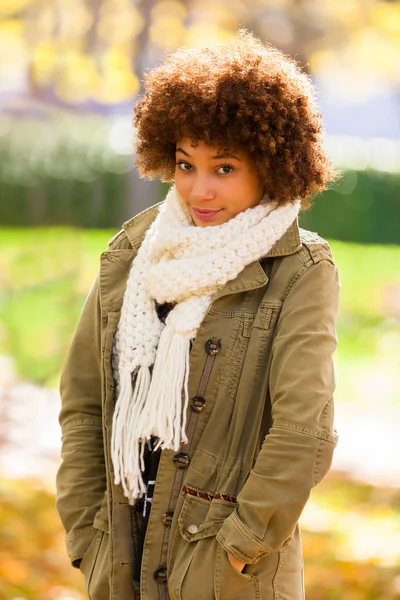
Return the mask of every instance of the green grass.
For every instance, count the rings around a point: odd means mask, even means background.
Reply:
[[[113,231],[89,231],[66,228],[38,228],[34,229],[0,229],[0,352],[10,355],[15,359],[20,376],[44,385],[56,385],[65,353],[74,330],[87,292],[98,268],[100,253],[105,249]]]
[[[0,229],[0,352],[10,355],[14,358],[21,377],[47,385],[56,385],[64,356],[76,324],[84,299],[99,265],[99,257],[115,230],[84,230],[59,228]],[[366,372],[389,381],[388,402],[395,403],[400,396],[396,374],[399,368],[400,344],[399,322],[400,314],[400,246],[369,246],[331,241],[332,251],[340,272],[341,292],[338,331],[339,344],[335,359],[337,369],[339,398],[350,402],[360,401],[360,391],[353,388]]]

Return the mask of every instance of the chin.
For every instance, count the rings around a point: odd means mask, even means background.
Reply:
[[[197,221],[194,219],[193,218],[194,225],[198,227],[202,227],[203,228],[211,226],[211,224],[203,221]]]

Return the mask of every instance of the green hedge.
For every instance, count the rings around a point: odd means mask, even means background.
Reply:
[[[367,170],[365,171],[345,171],[340,182],[317,198],[312,209],[301,214],[300,223],[302,227],[316,231],[323,237],[346,241],[352,241],[360,243],[387,244],[400,244],[400,174],[386,173]]]
[[[121,218],[125,193],[126,176],[112,173],[100,174],[98,180],[91,182],[87,182],[70,179],[49,178],[40,180],[36,186],[26,186],[5,182],[0,182],[0,225],[7,226],[17,226],[70,225],[88,228],[119,228],[123,218]]]
[[[71,225],[92,228],[119,228],[125,219],[124,212],[127,205],[132,205],[132,217],[135,213],[135,199],[126,198],[132,188],[128,183],[128,177],[132,177],[132,173],[122,174],[105,172],[98,174],[98,179],[88,182],[71,179],[58,179],[49,177],[37,180],[37,185],[26,186],[15,183],[0,181],[0,226]],[[312,210],[301,213],[300,222],[302,227],[316,231],[323,237],[360,243],[395,244],[400,243],[400,205],[399,201],[400,183],[400,174],[366,171],[344,171],[342,180],[332,188],[316,198]],[[166,187],[160,184],[158,193],[161,200],[165,193]]]

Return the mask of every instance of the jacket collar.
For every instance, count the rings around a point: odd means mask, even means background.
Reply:
[[[143,240],[147,230],[156,217],[158,212],[158,208],[162,203],[160,202],[146,209],[129,220],[123,223],[123,228],[128,239],[134,249],[138,249],[138,248]]]
[[[222,288],[216,294],[213,301],[225,295],[242,292],[261,287],[267,283],[268,279],[260,263],[263,258],[272,257],[285,256],[293,254],[299,251],[302,245],[299,231],[298,218],[296,218],[288,229],[284,234],[275,244],[267,254],[256,261],[246,266],[243,270],[234,280],[230,281]],[[133,248],[138,248],[143,240],[146,232],[148,228],[156,217],[161,203],[159,203],[142,212],[123,224],[125,232]]]
[[[293,254],[297,252],[301,249],[302,245],[300,237],[299,227],[298,220],[298,216],[284,234],[275,244],[267,254],[263,258],[267,257],[284,256]]]
[[[267,254],[256,261],[246,266],[235,279],[228,282],[217,292],[213,299],[213,302],[222,297],[231,294],[243,292],[259,288],[266,285],[269,280],[261,264],[262,258],[284,256],[293,254],[299,251],[302,245],[300,237],[298,222],[297,217],[285,233],[275,244]]]

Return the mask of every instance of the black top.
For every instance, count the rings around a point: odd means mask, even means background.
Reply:
[[[151,507],[152,500],[157,472],[161,453],[161,448],[153,450],[158,438],[151,437],[150,442],[146,446],[144,454],[145,470],[143,474],[143,478],[147,488],[144,497],[136,500],[133,509],[138,515],[132,515],[133,518],[137,517],[138,535],[139,533],[134,565],[133,580],[133,584],[135,588],[139,588],[142,556],[144,543]]]
[[[159,438],[152,436],[150,440],[146,445],[144,452],[144,459],[145,469],[143,473],[143,479],[146,486],[146,491],[144,497],[136,500],[131,514],[132,518],[136,520],[135,526],[132,527],[133,531],[137,531],[138,536],[135,552],[135,558],[133,576],[133,584],[134,588],[138,589],[140,585],[140,576],[142,556],[145,537],[150,513],[156,478],[161,452],[161,448],[154,450]],[[164,323],[167,316],[174,306],[171,302],[160,305],[156,303],[157,314],[160,320]]]

